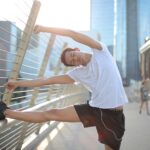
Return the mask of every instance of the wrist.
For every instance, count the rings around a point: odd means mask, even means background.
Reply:
[[[45,32],[45,27],[40,25],[39,27],[39,31],[37,32]]]
[[[15,83],[16,87],[21,87],[26,86],[23,84],[27,83],[23,81],[23,80],[21,81],[16,81]]]

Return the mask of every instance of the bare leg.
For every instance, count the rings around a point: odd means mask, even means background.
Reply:
[[[59,109],[53,109],[46,111],[40,112],[30,111],[26,112],[20,111],[15,111],[10,109],[6,109],[6,111],[4,113],[8,119],[9,118],[10,118],[24,121],[36,123],[44,122],[52,120],[58,121],[71,122],[80,122],[80,120],[75,110],[74,106],[70,106],[65,108]]]
[[[139,112],[141,115],[142,111],[142,110],[144,102],[141,100],[140,108]]]
[[[148,100],[145,102],[146,107],[147,115],[150,115],[149,109]]]
[[[111,148],[107,145],[105,145],[105,150],[114,150]]]

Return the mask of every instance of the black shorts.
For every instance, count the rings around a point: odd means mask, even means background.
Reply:
[[[103,109],[89,106],[89,104],[81,104],[79,105],[74,105],[76,111],[80,119],[84,126],[85,127],[90,127],[94,126],[96,127],[99,139],[100,142],[109,146],[114,150],[119,150],[122,139],[125,129],[125,118],[123,112],[123,110],[117,110]]]

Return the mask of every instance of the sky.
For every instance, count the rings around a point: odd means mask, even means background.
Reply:
[[[51,26],[68,28],[76,30],[85,31],[89,30],[90,28],[90,0],[40,0],[42,5],[41,6],[39,14],[36,23],[47,26]],[[20,15],[22,14],[26,14],[27,9],[24,0],[0,0],[0,20],[3,20],[3,18],[14,22],[17,22],[18,17],[22,20],[24,20],[24,17]],[[26,0],[26,3],[30,3],[28,2],[32,0]],[[19,27],[19,23],[17,23],[18,25]]]
[[[37,22],[43,24],[50,26],[62,27],[69,28],[77,30],[89,30],[90,28],[90,0],[41,0],[41,7],[38,20]]]

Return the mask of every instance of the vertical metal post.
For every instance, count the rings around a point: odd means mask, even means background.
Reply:
[[[45,72],[49,57],[51,53],[51,50],[53,46],[56,36],[55,35],[51,35],[50,39],[49,40],[45,54],[43,58],[42,65],[41,65],[38,77],[40,78],[43,77]],[[30,106],[34,106],[35,105],[35,101],[38,95],[39,89],[39,87],[35,88],[34,89],[34,90],[32,94],[32,97],[30,102]]]
[[[17,79],[19,72],[21,68],[22,63],[27,49],[30,38],[36,21],[36,17],[37,18],[41,3],[39,1],[35,0],[33,3],[30,13],[29,17],[28,18],[27,23],[24,30],[19,46],[19,49],[17,50],[17,54],[14,62],[12,71],[9,77],[9,79]],[[3,102],[4,101],[8,104],[9,104],[11,99],[12,93],[10,92],[6,89],[5,88],[5,93],[6,93],[8,94],[4,94],[3,98]]]
[[[60,70],[60,58],[55,69],[54,74],[57,75]],[[50,86],[48,93],[47,100],[51,99],[50,98],[51,91],[51,87]],[[62,51],[67,47],[67,43],[64,43],[62,50]]]

